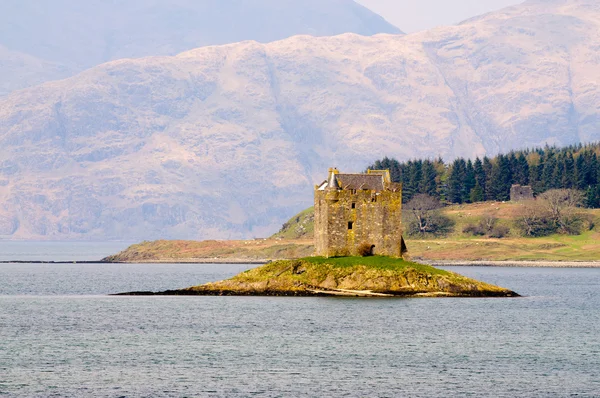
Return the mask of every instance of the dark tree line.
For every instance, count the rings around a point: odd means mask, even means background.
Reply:
[[[420,194],[427,194],[448,203],[471,203],[490,200],[505,201],[510,200],[510,189],[513,184],[531,185],[536,196],[552,189],[574,189],[582,191],[585,195],[585,205],[590,208],[600,208],[600,163],[598,159],[600,152],[600,143],[575,145],[561,148],[549,147],[510,152],[492,157],[477,158],[473,161],[469,159],[460,158],[446,164],[442,159],[432,160],[428,159],[403,162],[388,158],[376,161],[369,169],[390,169],[393,182],[402,182],[405,202]]]

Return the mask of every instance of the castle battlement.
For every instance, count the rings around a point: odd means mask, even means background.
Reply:
[[[397,257],[402,257],[404,245],[402,235],[402,185],[392,182],[389,170],[371,170],[362,174],[345,174],[330,168],[327,180],[315,187],[315,239],[316,255],[328,257],[357,255],[359,246],[370,245],[373,254]]]

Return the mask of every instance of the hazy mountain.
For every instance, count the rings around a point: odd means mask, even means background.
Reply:
[[[68,77],[72,75],[73,71],[63,65],[53,63],[25,54],[16,51],[12,51],[0,45],[0,97],[7,94],[12,91],[28,86],[40,84],[47,81],[60,79]]]
[[[95,0],[3,0],[0,6],[0,44],[11,51],[29,55],[17,71],[3,66],[14,58],[0,50],[0,95],[9,89],[17,89],[68,76],[67,71],[79,71],[105,62],[122,58],[165,55],[172,55],[201,46],[231,43],[247,40],[269,42],[300,34],[324,36],[349,32],[365,35],[381,33],[401,33],[398,29],[367,9],[350,0],[254,0],[250,1],[230,0],[123,0],[117,1]],[[54,73],[52,64],[40,69],[42,63],[55,63],[62,73]]]
[[[530,2],[454,26],[408,36],[380,35],[368,38],[350,34],[326,38],[296,37],[268,44],[252,42],[201,48],[174,56],[115,61],[87,71],[75,77],[10,94],[0,102],[0,233],[14,237],[81,238],[136,238],[177,237],[192,238],[266,236],[291,215],[312,203],[312,185],[324,179],[328,166],[357,171],[384,154],[402,159],[426,156],[470,156],[544,144],[566,144],[600,139],[600,35],[600,4],[590,1]]]

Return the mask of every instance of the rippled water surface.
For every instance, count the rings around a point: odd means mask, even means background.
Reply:
[[[105,294],[131,290],[157,290],[182,287],[232,276],[251,265],[75,265],[4,265],[0,265],[0,396],[110,396],[253,396],[276,397],[303,396],[397,397],[402,396],[444,397],[453,396],[538,397],[557,396],[600,396],[600,269],[450,268],[458,272],[516,290],[527,297],[516,299],[382,299],[219,297],[112,297]]]

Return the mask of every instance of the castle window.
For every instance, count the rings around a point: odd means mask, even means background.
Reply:
[[[353,224],[355,223],[351,222],[348,222],[348,230],[352,230],[353,228]]]
[[[353,202],[351,205],[351,208],[354,209],[356,208],[356,203]]]

